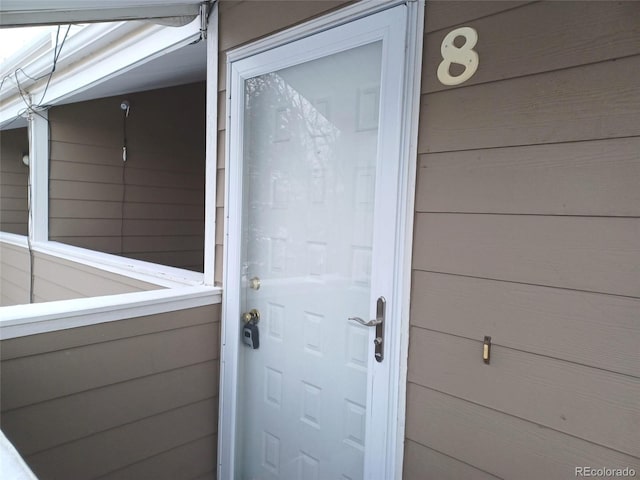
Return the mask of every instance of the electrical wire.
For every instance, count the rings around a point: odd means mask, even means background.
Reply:
[[[123,111],[123,137],[122,160],[122,179],[121,177],[122,185],[121,210],[120,239],[120,255],[123,255],[124,247],[124,225],[125,217],[126,195],[126,169],[128,157],[127,123],[127,120],[130,110],[128,106]]]
[[[59,56],[65,43],[71,27],[71,25],[69,24],[66,31],[62,41],[60,44],[60,48],[58,50],[58,42],[60,29],[59,25],[56,35],[56,43],[54,47],[54,59],[51,72],[50,72],[43,94],[37,107],[41,106],[43,102],[47,92],[53,75],[56,69]]]
[[[34,303],[35,272],[34,271],[34,255],[32,243],[32,234],[31,230],[34,223],[33,212],[33,192],[31,180],[31,162],[29,162],[29,171],[27,179],[27,197],[28,219],[27,243],[29,258],[29,302],[30,304]],[[31,143],[31,126],[29,121],[28,131],[29,143]]]
[[[49,72],[38,77],[34,77],[30,75],[21,67],[16,68],[14,71],[5,75],[0,82],[0,91],[8,79],[14,78],[18,92],[23,102],[26,106],[26,112],[34,113],[44,118],[36,109],[46,108],[43,104],[45,98],[53,76],[56,70],[58,61],[69,34],[71,26],[69,23],[61,42],[60,37],[61,26],[58,26],[56,33],[56,38],[54,46],[54,55],[51,69]],[[22,86],[18,77],[18,72],[33,82],[36,82],[48,76],[43,93],[39,101],[34,104],[29,94]]]
[[[12,73],[9,73],[5,75],[0,82],[0,92],[4,84],[4,82],[12,76]]]
[[[26,108],[19,110],[15,119],[5,125],[5,128],[15,122],[20,118],[26,117],[30,125],[30,115],[34,114],[40,117],[46,121],[49,132],[49,143],[51,140],[50,132],[51,126],[47,118],[37,110],[43,108],[43,102],[47,93],[61,53],[70,31],[71,25],[69,24],[61,42],[60,39],[60,26],[58,26],[56,33],[56,39],[54,47],[54,55],[51,71],[38,77],[34,77],[26,73],[22,67],[18,67],[12,72],[5,75],[0,82],[0,91],[5,82],[13,77],[19,94]],[[34,104],[30,95],[22,86],[18,77],[18,72],[33,82],[36,82],[48,76],[44,90],[39,102]],[[29,231],[27,238],[27,245],[29,253],[29,275],[30,279],[29,290],[29,303],[34,303],[35,297],[34,288],[35,284],[34,261],[34,252],[32,242],[32,232]],[[31,181],[31,174],[28,178],[27,200],[28,206],[28,222],[30,230],[34,223],[32,202],[33,198],[33,187]],[[123,171],[123,183],[124,181],[124,169]]]
[[[29,276],[30,280],[29,289],[29,304],[34,303],[34,289],[35,283],[34,260],[34,254],[30,232],[28,232],[27,239],[27,243],[29,255]],[[31,177],[29,174],[28,181],[28,224],[29,226],[33,225],[32,191]]]

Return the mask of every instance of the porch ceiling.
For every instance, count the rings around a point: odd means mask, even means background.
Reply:
[[[206,42],[200,41],[163,55],[128,71],[120,74],[88,89],[65,98],[58,104],[64,104],[130,93],[140,91],[150,90],[191,83],[206,80]]]
[[[28,92],[39,106],[50,106],[87,100],[202,81],[206,80],[206,42],[200,40],[200,21],[196,19],[181,27],[169,27],[141,21],[101,23],[88,25],[67,41],[57,63],[55,74],[48,79],[51,74],[51,61],[54,47],[51,41],[29,57],[21,56],[21,51],[14,54],[19,61],[15,66],[7,65],[5,78],[9,78],[16,67],[20,67],[22,92]],[[0,91],[0,125],[1,129],[22,127],[27,123],[21,114],[25,109],[25,100],[13,83],[7,80]]]

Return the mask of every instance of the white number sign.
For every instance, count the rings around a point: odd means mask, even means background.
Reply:
[[[441,83],[445,85],[457,85],[466,81],[474,75],[479,65],[479,56],[473,49],[477,43],[478,37],[476,30],[470,27],[461,27],[450,32],[443,40],[441,47],[441,53],[443,60],[438,66],[437,75]],[[461,74],[454,76],[450,74],[450,67],[452,63],[458,64],[463,66],[464,70]],[[466,41],[460,48],[454,44],[454,40],[459,37],[463,37]]]

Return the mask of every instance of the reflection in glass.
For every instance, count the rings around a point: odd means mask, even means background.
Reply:
[[[246,312],[256,308],[260,313],[259,324],[260,348],[241,346],[239,359],[240,377],[237,451],[238,479],[267,478],[362,478],[365,432],[367,367],[369,356],[369,329],[346,321],[349,316],[369,316],[374,195],[377,157],[381,44],[377,42],[246,80],[244,93],[243,170],[242,309]],[[260,279],[260,288],[250,288],[254,278]]]

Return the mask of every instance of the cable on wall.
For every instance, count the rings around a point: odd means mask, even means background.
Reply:
[[[27,243],[29,259],[29,302],[30,304],[34,303],[34,289],[35,283],[34,260],[34,254],[31,237],[30,229],[33,224],[32,191],[31,175],[29,170],[27,177],[27,208],[28,212],[27,235]],[[31,118],[28,121],[28,133],[29,143],[31,143]],[[29,160],[27,167],[31,170],[31,157]],[[33,150],[29,147],[29,156]]]
[[[125,216],[126,194],[126,168],[128,157],[127,122],[131,106],[129,100],[123,100],[119,106],[123,113],[123,135],[122,158],[122,176],[121,180],[122,186],[121,209],[120,240],[120,255],[123,255],[124,245],[124,226]]]
[[[31,237],[28,233],[27,238],[27,243],[29,258],[29,304],[34,303],[34,286],[35,282],[34,261],[34,253],[32,245]],[[28,224],[31,225],[33,221],[32,206],[32,188],[30,174],[28,177],[28,190],[27,194],[28,212]]]

